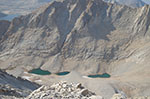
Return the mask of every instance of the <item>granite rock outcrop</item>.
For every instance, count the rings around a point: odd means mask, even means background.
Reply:
[[[35,83],[33,83],[29,81],[23,79],[19,77],[17,78],[13,76],[8,74],[5,72],[1,70],[0,71],[0,99],[2,98],[2,99],[6,96],[15,97],[21,98],[26,97],[34,90],[40,87],[41,86]]]
[[[36,90],[31,93],[26,99],[104,99],[100,96],[96,96],[95,93],[92,92],[85,88],[80,84],[66,83],[68,82],[63,81],[56,84],[53,84],[53,85],[49,87],[50,86],[43,86]]]

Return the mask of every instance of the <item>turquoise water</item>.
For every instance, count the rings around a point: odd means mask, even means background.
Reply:
[[[88,77],[93,78],[110,78],[111,76],[109,74],[105,73],[103,74],[99,75],[101,74],[93,75],[88,75]]]
[[[28,72],[31,73],[41,75],[50,75],[51,73],[51,72],[43,70],[42,71],[39,67],[38,69],[34,69]]]
[[[71,72],[58,72],[60,73],[57,73],[55,74],[61,76],[69,74]]]
[[[31,73],[41,75],[50,75],[52,73],[50,72],[45,70],[41,70],[39,67],[38,69],[34,69],[28,72]],[[104,73],[104,74],[90,75],[88,75],[88,77],[93,78],[110,78],[111,77],[108,73]],[[65,71],[67,72],[62,72],[56,73],[56,75],[63,76],[69,74],[71,72]]]
[[[20,16],[17,14],[10,14],[12,15],[8,15],[4,17],[1,17],[0,20],[5,20],[12,21],[14,18]]]

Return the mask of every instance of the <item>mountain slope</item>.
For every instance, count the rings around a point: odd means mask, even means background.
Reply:
[[[4,69],[8,72],[16,76],[21,75],[24,69],[30,70],[34,68],[41,68],[47,70],[54,73],[62,71],[70,71],[74,70],[86,75],[89,74],[103,73],[107,72],[111,74],[113,78],[117,76],[124,84],[129,82],[137,87],[135,88],[127,89],[123,87],[122,90],[126,91],[128,95],[137,95],[141,92],[141,95],[149,95],[150,86],[149,85],[150,79],[148,75],[150,74],[149,59],[150,55],[149,51],[150,47],[149,40],[150,42],[150,6],[146,5],[141,8],[132,8],[125,6],[118,5],[106,3],[100,0],[58,0],[52,2],[30,14],[13,19],[7,31],[3,36],[3,37],[0,41],[0,68]],[[119,84],[118,84],[118,86],[124,86]],[[128,93],[130,89],[131,93]],[[149,90],[144,92],[143,90]]]
[[[99,72],[100,70],[98,69],[102,61],[105,62],[109,62],[120,59],[123,59],[127,55],[121,56],[121,55],[126,49],[125,45],[129,45],[127,44],[133,41],[130,41],[138,37],[143,38],[147,35],[149,35],[149,6],[145,6],[140,9],[133,9],[123,6],[118,6],[110,4],[105,3],[101,1],[94,0],[94,1],[85,0],[85,1],[78,0],[73,2],[68,0],[61,2],[55,1],[45,7],[38,10],[38,12],[34,12],[26,16],[22,16],[14,19],[11,23],[9,28],[0,44],[1,48],[1,63],[4,68],[11,66],[15,67],[18,66],[22,66],[41,67],[49,70],[55,72],[62,70],[73,69],[77,69],[84,70],[88,66],[90,71],[86,72]],[[73,64],[70,68],[69,63],[69,59],[73,59],[76,64]],[[96,64],[90,68],[89,62]],[[78,67],[79,62],[85,63]],[[3,56],[8,61],[3,61]],[[62,13],[61,7],[64,11]],[[68,3],[70,5],[67,8]],[[79,60],[82,59],[82,61]]]
[[[6,33],[10,25],[10,22],[5,20],[1,20],[0,23],[0,40],[2,38],[5,33],[5,31]]]
[[[129,6],[134,7],[141,7],[147,4],[145,3],[141,0],[104,0],[104,1],[112,3],[116,3]]]
[[[0,97],[1,99],[2,95],[10,96],[23,97],[24,97],[30,94],[31,92],[39,87],[40,86],[36,84],[26,80],[24,80],[20,78],[16,78],[12,76],[1,70],[0,71]]]
[[[6,15],[6,14],[0,12],[0,18],[3,17],[7,16]]]

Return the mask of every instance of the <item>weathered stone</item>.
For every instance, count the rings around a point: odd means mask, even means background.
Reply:
[[[121,94],[114,94],[112,98],[113,99],[127,99],[127,97],[126,97]]]
[[[5,70],[11,74],[18,76],[22,75],[26,68],[32,69],[41,67],[43,70],[47,70],[56,73],[62,71],[70,71],[74,70],[79,72],[84,75],[102,73],[106,72],[111,74],[112,79],[109,79],[116,85],[117,89],[121,89],[129,96],[135,96],[140,94],[141,96],[150,95],[149,90],[150,92],[150,68],[149,64],[150,54],[150,27],[150,6],[146,5],[140,8],[133,8],[125,6],[107,3],[106,3],[101,0],[56,0],[46,5],[30,14],[16,18],[11,22],[9,27],[4,34],[2,39],[0,41],[0,68]],[[59,87],[55,89],[59,90],[63,87]],[[106,85],[110,87],[110,83]]]
[[[1,70],[0,71],[0,99],[5,96],[10,96],[11,98],[11,95],[13,99],[15,97],[19,97],[19,98],[28,96],[31,92],[41,86],[39,86],[39,85],[23,79],[14,77],[13,76],[8,74],[5,72]]]
[[[84,89],[84,88],[80,82],[78,85],[77,83],[77,88]]]
[[[83,89],[78,90],[80,89],[75,87],[79,84],[72,84],[65,82],[60,82],[60,83],[52,85],[53,86],[49,87],[48,86],[44,86],[44,87],[48,87],[47,88],[43,88],[43,86],[41,88],[38,89],[32,92],[27,98],[28,99],[44,99],[44,98],[46,99],[52,97],[52,99],[102,99],[102,97],[98,96],[98,97],[94,94],[88,90],[86,89],[81,90]],[[60,90],[55,90],[51,90],[51,87],[54,89],[55,89],[59,88],[57,87],[60,86]],[[66,89],[75,89],[71,91],[71,92]],[[62,86],[65,84],[65,85],[63,88]],[[94,98],[91,96],[95,96]],[[45,90],[40,90],[43,89]]]
[[[86,96],[89,94],[89,93],[88,89],[84,89],[83,91],[82,89],[81,95]]]

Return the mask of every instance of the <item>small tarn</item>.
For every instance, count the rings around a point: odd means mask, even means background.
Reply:
[[[56,73],[56,75],[63,76],[69,74],[71,72],[65,71],[67,72],[62,72]]]
[[[103,74],[92,75],[88,75],[88,77],[93,78],[110,78],[112,76],[107,73],[103,73]]]
[[[41,70],[39,67],[38,69],[34,69],[28,72],[31,73],[41,75],[50,75],[52,73],[46,70]]]

